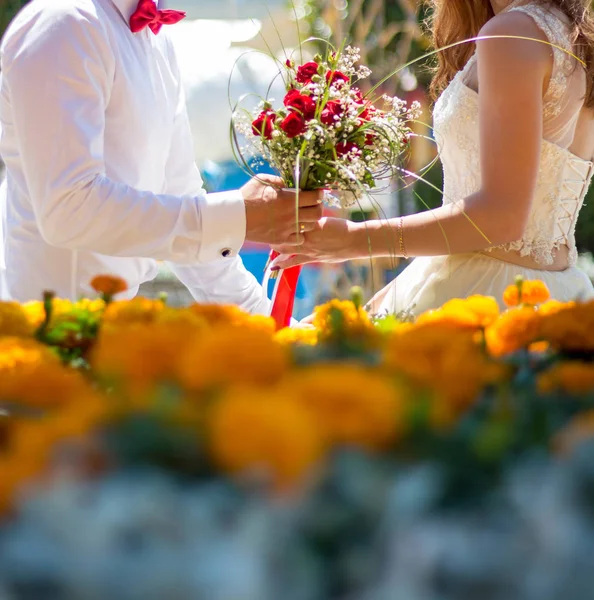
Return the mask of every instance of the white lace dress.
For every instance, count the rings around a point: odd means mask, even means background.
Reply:
[[[545,96],[543,117],[544,135],[537,185],[529,219],[522,239],[503,248],[536,260],[544,269],[527,269],[490,256],[488,252],[434,257],[417,258],[390,284],[379,308],[380,313],[396,313],[409,309],[415,314],[439,307],[451,298],[480,294],[493,296],[501,302],[503,291],[519,274],[528,279],[541,279],[547,284],[553,298],[563,301],[594,298],[594,289],[588,277],[576,267],[575,224],[594,171],[594,163],[577,157],[569,151],[583,104],[583,86],[573,85],[576,74],[580,75],[570,54],[553,47],[554,61],[551,81]],[[434,113],[434,129],[444,173],[443,204],[458,201],[479,191],[481,186],[479,146],[478,94],[464,83],[476,60],[474,55],[464,69],[458,73],[436,103]],[[570,28],[559,15],[537,4],[513,5],[508,9],[522,11],[532,17],[551,43],[572,51]],[[545,266],[553,264],[554,251],[564,245],[570,249],[570,267],[563,271],[548,271]]]

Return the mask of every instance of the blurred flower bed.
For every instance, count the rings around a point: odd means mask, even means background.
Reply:
[[[591,598],[594,575],[594,303],[553,302],[542,283],[519,280],[505,291],[506,311],[501,312],[495,299],[477,296],[453,301],[416,319],[367,316],[355,290],[351,301],[334,301],[316,308],[314,327],[276,330],[270,318],[251,317],[232,307],[200,305],[172,309],[164,299],[112,301],[125,282],[104,276],[93,281],[101,298],[73,303],[46,295],[43,301],[28,304],[0,303],[0,597],[14,600],[156,599],[196,600],[463,600]]]

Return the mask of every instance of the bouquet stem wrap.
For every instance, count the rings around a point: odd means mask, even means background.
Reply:
[[[270,316],[276,321],[277,330],[290,326],[294,306],[294,302],[299,278],[301,270],[301,266],[298,266],[285,269],[279,271],[275,281],[275,285],[272,297],[272,303]],[[278,252],[272,250],[270,254],[267,268],[265,273],[263,285],[266,290],[271,274],[270,264],[279,256]]]

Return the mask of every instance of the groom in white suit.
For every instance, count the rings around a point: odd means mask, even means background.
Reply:
[[[39,298],[43,290],[54,290],[60,297],[72,298],[91,293],[89,282],[95,274],[116,274],[127,280],[130,290],[121,297],[134,297],[140,284],[156,277],[158,260],[166,260],[197,301],[235,303],[252,313],[268,313],[269,302],[263,289],[246,270],[237,254],[245,240],[270,244],[301,243],[296,230],[295,196],[254,179],[237,191],[207,194],[194,161],[194,150],[176,58],[166,34],[167,26],[183,18],[183,12],[160,10],[153,0],[31,0],[9,27],[1,46],[0,153],[6,165],[2,205],[4,255],[2,297],[23,301]],[[298,219],[301,233],[312,229],[321,215],[319,193],[301,193]]]

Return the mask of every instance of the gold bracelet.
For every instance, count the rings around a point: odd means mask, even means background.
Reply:
[[[399,238],[400,252],[403,258],[407,259],[409,258],[405,248],[403,233],[403,217],[401,216],[399,220]]]

